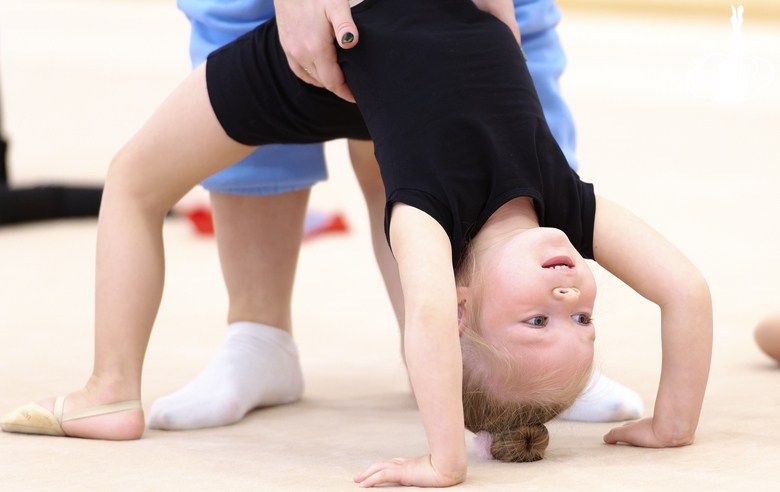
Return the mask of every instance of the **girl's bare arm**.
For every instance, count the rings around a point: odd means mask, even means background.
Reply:
[[[613,429],[603,439],[608,443],[622,442],[645,447],[671,447],[692,444],[697,426],[709,373],[712,345],[712,309],[709,288],[703,276],[685,256],[651,227],[627,210],[598,196],[594,237],[594,254],[596,261],[640,294],[660,307],[662,318],[662,372],[653,417]]]
[[[393,207],[390,234],[393,250],[398,263],[406,309],[405,354],[407,366],[430,447],[430,454],[412,459],[395,459],[377,463],[355,477],[355,481],[366,487],[387,483],[400,483],[404,485],[441,487],[454,485],[463,481],[466,475],[467,463],[461,394],[462,390],[462,363],[457,320],[457,302],[449,239],[439,224],[431,217],[418,209],[402,204],[397,204]]]

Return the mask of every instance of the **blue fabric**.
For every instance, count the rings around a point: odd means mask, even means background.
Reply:
[[[576,131],[572,116],[560,93],[559,79],[566,65],[566,58],[555,29],[561,18],[561,12],[552,0],[514,0],[516,17],[522,38],[522,45],[528,59],[527,63],[550,129],[572,168],[579,169],[575,155],[576,145]],[[272,145],[260,147],[248,157],[231,167],[205,180],[202,184],[209,191],[238,194],[271,195],[310,187],[318,181],[327,179],[322,143],[301,145]],[[192,24],[190,52],[193,67],[200,65],[212,51],[228,43],[274,16],[273,0],[178,0],[178,5]]]
[[[273,0],[178,0],[177,4],[180,10],[186,15],[192,26],[190,52],[193,68],[204,62],[207,55],[216,49],[230,42],[268,20],[275,15]]]
[[[559,79],[566,67],[566,57],[555,29],[561,18],[561,12],[552,0],[514,0],[515,14],[521,34],[522,45],[527,58],[527,64],[544,111],[545,117],[553,135],[572,168],[577,170],[579,166],[576,156],[576,129],[572,115],[560,92]]]
[[[201,183],[204,188],[212,192],[252,195],[273,195],[308,188],[327,178],[323,144],[269,145],[260,147],[244,159],[224,170],[211,176]],[[178,0],[178,5],[191,22],[190,54],[193,67],[200,65],[212,51],[232,41],[272,17],[274,13],[272,0]]]

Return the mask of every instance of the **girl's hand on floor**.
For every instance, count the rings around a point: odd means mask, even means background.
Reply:
[[[431,455],[425,455],[413,459],[397,458],[376,463],[356,476],[353,480],[365,488],[386,483],[397,483],[408,486],[431,487],[449,487],[462,482],[466,478],[465,468],[462,473],[457,473],[453,475],[444,475],[436,470],[431,460]]]
[[[608,444],[613,444],[624,443],[636,446],[654,448],[666,447],[659,442],[654,433],[652,428],[653,418],[646,418],[635,422],[631,422],[619,427],[613,429],[604,436],[604,441]]]
[[[615,428],[605,435],[603,439],[608,444],[613,444],[624,443],[641,447],[653,448],[676,447],[691,444],[691,442],[677,442],[660,438],[653,429],[653,418],[646,418],[638,421],[627,423],[620,427]]]

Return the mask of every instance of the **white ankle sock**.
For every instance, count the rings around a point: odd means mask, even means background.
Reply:
[[[278,405],[298,401],[302,396],[304,385],[296,346],[290,334],[280,329],[252,322],[236,322],[229,326],[227,339],[205,369],[194,380],[178,391],[154,402],[149,415],[148,426],[154,429],[179,430],[204,428],[233,424],[242,419],[246,413],[257,407]]]
[[[571,421],[594,422],[612,422],[637,419],[641,417],[644,407],[641,397],[637,393],[605,376],[598,371],[594,371],[585,389],[570,408],[561,414],[560,418]]]

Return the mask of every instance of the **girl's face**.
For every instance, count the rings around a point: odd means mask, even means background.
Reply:
[[[522,232],[486,251],[480,263],[482,336],[490,343],[506,349],[526,370],[550,372],[554,371],[564,378],[575,377],[578,370],[589,367],[592,361],[595,332],[591,319],[596,293],[595,279],[586,262],[560,230],[548,228],[534,228]]]

